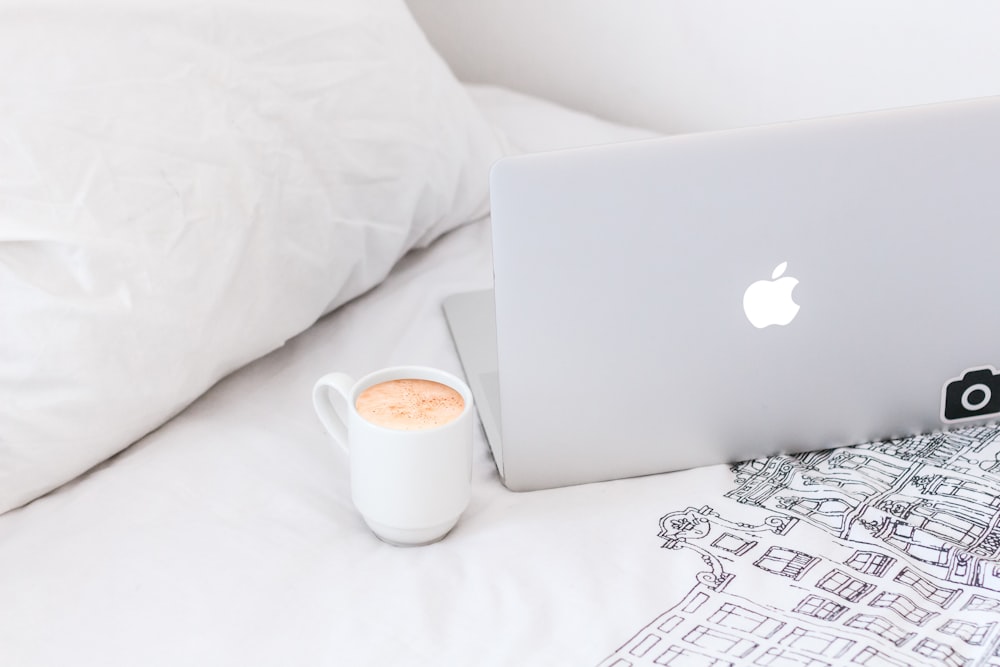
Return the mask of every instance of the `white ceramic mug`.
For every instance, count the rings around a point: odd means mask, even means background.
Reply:
[[[416,546],[439,541],[454,527],[469,501],[471,490],[473,421],[471,392],[465,383],[448,373],[428,367],[404,366],[388,368],[371,373],[356,381],[345,373],[331,373],[317,380],[313,392],[314,407],[323,425],[349,455],[352,500],[368,526],[382,541],[401,546]],[[462,396],[465,407],[457,418],[441,426],[419,430],[398,430],[371,423],[359,414],[356,405],[358,397],[365,389],[380,383],[400,379],[432,380],[452,388]]]

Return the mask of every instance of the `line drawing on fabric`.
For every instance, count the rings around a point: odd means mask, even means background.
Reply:
[[[662,546],[672,558],[699,558],[703,566],[688,592],[600,663],[600,667],[761,665],[767,667],[823,667],[835,665],[902,667],[913,664],[1000,667],[1000,426],[989,425],[796,455],[783,455],[731,465],[734,487],[709,504],[670,511],[658,521]]]

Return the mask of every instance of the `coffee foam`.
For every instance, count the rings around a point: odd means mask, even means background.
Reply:
[[[397,379],[380,383],[367,388],[357,398],[355,407],[360,415],[368,421],[379,426],[397,430],[421,430],[433,428],[449,423],[462,414],[465,404],[463,397],[452,388],[437,382],[418,379]]]

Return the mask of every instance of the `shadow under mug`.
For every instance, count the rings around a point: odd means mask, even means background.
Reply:
[[[319,379],[313,388],[313,403],[320,421],[349,457],[352,500],[368,526],[381,540],[397,546],[418,546],[439,541],[453,528],[468,504],[471,492],[473,424],[471,392],[465,383],[451,374],[430,367],[398,366],[373,372],[356,381],[345,373],[330,373]],[[464,408],[457,418],[441,426],[419,430],[399,430],[380,426],[366,420],[356,409],[357,398],[365,389],[380,383],[400,379],[430,380],[450,387],[463,396]]]

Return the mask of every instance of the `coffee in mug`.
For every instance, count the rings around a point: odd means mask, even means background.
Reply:
[[[406,546],[429,544],[443,538],[456,524],[470,500],[472,471],[473,405],[472,393],[464,382],[441,370],[417,366],[400,366],[376,371],[356,381],[345,373],[331,373],[317,380],[313,390],[313,402],[322,424],[349,457],[352,500],[366,523],[379,538],[393,545]]]
[[[431,380],[406,378],[386,381],[368,387],[359,394],[355,404],[358,413],[370,423],[386,428],[406,431],[430,429],[442,426],[458,418],[464,412],[465,402],[461,395],[449,386]]]

